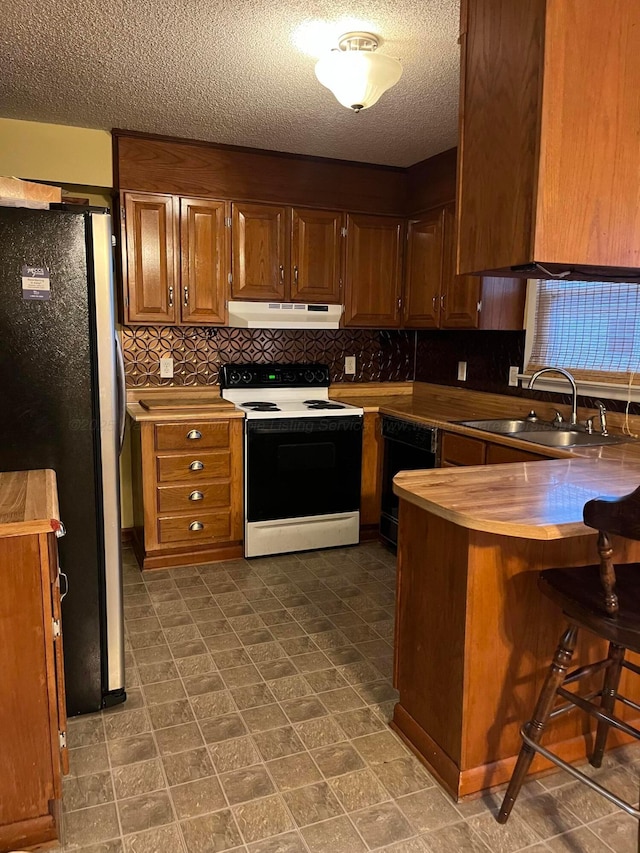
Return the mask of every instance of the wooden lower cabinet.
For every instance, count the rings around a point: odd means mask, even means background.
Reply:
[[[442,437],[440,460],[440,467],[450,467],[537,461],[551,458],[542,454],[525,451],[517,448],[478,439],[456,433],[443,432]]]
[[[226,417],[194,421],[166,421],[134,423],[132,431],[132,473],[134,508],[134,545],[139,562],[143,570],[202,563],[242,556],[243,518],[243,419]]]
[[[52,842],[60,837],[61,776],[69,770],[66,743],[66,719],[57,552],[55,533],[38,533],[0,537],[0,670],[1,674],[0,726],[0,853]]]

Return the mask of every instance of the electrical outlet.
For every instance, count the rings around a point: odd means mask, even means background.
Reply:
[[[345,359],[345,367],[344,365],[345,374],[350,375],[354,375],[356,372],[356,356],[346,356]]]
[[[459,361],[458,366],[457,379],[460,381],[467,381],[467,361]]]
[[[174,362],[173,358],[168,357],[166,358],[160,358],[160,374],[161,378],[173,378],[174,372]]]
[[[509,368],[508,385],[513,387],[517,387],[519,382],[518,378],[519,370],[518,366],[510,366]]]

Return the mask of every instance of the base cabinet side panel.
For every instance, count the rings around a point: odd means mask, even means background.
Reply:
[[[456,763],[461,759],[466,587],[466,531],[401,499],[399,516],[398,589],[396,608],[395,683],[400,695],[399,704]]]

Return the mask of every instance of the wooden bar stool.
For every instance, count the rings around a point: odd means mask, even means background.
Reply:
[[[586,502],[583,512],[584,524],[599,531],[597,542],[600,564],[576,568],[544,570],[540,573],[538,585],[542,592],[561,607],[570,622],[561,638],[531,719],[521,730],[523,745],[497,819],[501,824],[507,821],[535,754],[539,753],[640,821],[640,811],[542,746],[540,742],[549,721],[577,707],[597,719],[596,739],[590,762],[595,767],[601,766],[609,728],[613,727],[640,740],[640,732],[615,715],[615,703],[619,702],[640,712],[640,705],[617,693],[623,668],[640,675],[640,668],[624,658],[627,650],[640,653],[640,563],[613,566],[610,534],[640,541],[640,487],[630,494],[618,499],[600,498]],[[583,628],[610,642],[607,658],[568,673],[579,630]],[[601,689],[581,697],[569,691],[567,687],[600,671],[604,673]],[[640,853],[640,831],[637,848]]]

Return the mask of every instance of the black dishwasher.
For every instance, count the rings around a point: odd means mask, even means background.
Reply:
[[[434,468],[437,464],[437,429],[412,422],[391,417],[382,416],[382,434],[384,441],[384,452],[380,530],[381,537],[391,545],[396,547],[398,536],[398,521],[399,499],[393,492],[393,478],[399,471]]]

